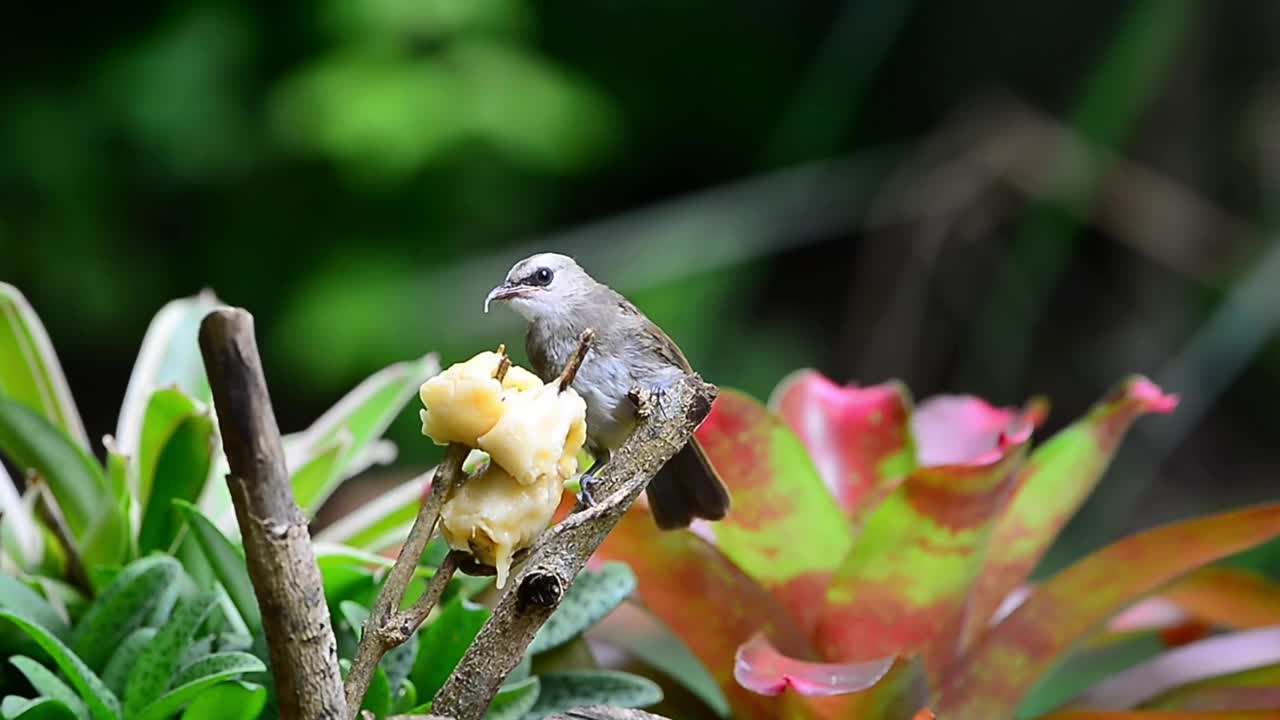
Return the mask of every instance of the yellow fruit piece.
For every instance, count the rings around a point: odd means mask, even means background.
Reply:
[[[586,437],[585,401],[570,388],[560,391],[557,383],[508,396],[505,412],[492,428],[477,439],[478,448],[489,454],[491,461],[501,466],[521,484],[529,484],[552,478],[561,482],[572,477],[577,469],[579,453]]]
[[[425,382],[420,388],[422,432],[438,445],[458,442],[475,447],[478,437],[493,428],[503,414],[505,402],[512,396],[542,387],[542,381],[524,368],[510,367],[502,383],[494,378],[501,357],[495,352],[483,352],[464,362],[455,364]]]
[[[470,478],[444,505],[441,512],[442,531],[451,548],[470,552],[479,562],[497,569],[497,588],[505,586],[514,553],[531,545],[549,525],[561,498],[564,483],[557,477],[549,477],[531,484],[520,484],[497,463],[491,463],[483,474]]]

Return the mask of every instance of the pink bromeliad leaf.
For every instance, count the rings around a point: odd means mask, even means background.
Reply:
[[[845,516],[831,497],[801,442],[776,415],[750,396],[728,389],[721,391],[708,418],[698,428],[696,436],[714,467],[729,487],[733,505],[726,519],[700,525],[697,530],[746,574],[773,593],[804,630],[810,627],[833,569],[852,542]]]
[[[970,603],[962,645],[967,647],[985,629],[1002,601],[1028,577],[1063,527],[1093,490],[1133,421],[1145,413],[1169,413],[1178,405],[1176,396],[1167,395],[1145,378],[1134,376],[1118,386],[1084,416],[1036,449],[1020,472],[1016,494],[996,525],[979,584]],[[974,425],[998,426],[1001,420],[996,413],[972,410],[968,413]],[[950,411],[952,420],[958,422],[960,411]],[[946,418],[938,417],[933,420],[941,424]]]
[[[922,653],[925,666],[933,679],[953,657],[969,593],[979,572],[994,522],[1005,507],[1016,482],[1016,472],[1026,454],[1034,419],[1025,414],[1002,415],[1001,429],[993,431],[988,423],[985,442],[964,441],[972,455],[961,457],[955,441],[941,437],[962,432],[937,416],[927,417],[917,430],[917,444],[938,447],[932,459],[950,459],[951,464],[919,466],[881,505],[868,514],[850,552],[845,557],[828,590],[823,611],[812,637],[826,661],[852,662],[894,654]],[[975,399],[965,399],[969,413],[990,416],[998,412]],[[941,414],[954,413],[956,407],[936,410]]]
[[[848,516],[854,518],[876,504],[903,481],[917,463],[909,424],[910,402],[907,390],[898,382],[890,382],[869,387],[840,386],[814,370],[800,370],[785,378],[772,393],[769,405],[801,439],[818,469],[826,486]]]
[[[735,682],[733,675],[734,659],[738,647],[762,631],[785,652],[796,657],[814,656],[805,638],[773,596],[739,569],[718,549],[690,531],[660,532],[647,512],[636,509],[627,512],[595,553],[595,561],[612,560],[626,562],[638,578],[637,596],[641,604],[679,636],[712,674],[730,703],[736,718],[755,719],[779,717],[778,699],[754,693]],[[568,493],[561,509],[573,505]]]
[[[777,695],[788,689],[809,696],[822,696],[846,694],[864,690],[878,683],[888,672],[895,662],[893,657],[857,663],[823,663],[802,661],[788,657],[777,651],[765,636],[758,634],[739,648],[735,656],[734,676],[739,684],[755,692],[766,695]]]

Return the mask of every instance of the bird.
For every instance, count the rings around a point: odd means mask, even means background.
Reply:
[[[635,428],[637,406],[629,396],[633,388],[659,392],[694,370],[676,343],[624,296],[590,276],[572,257],[556,253],[538,253],[515,263],[504,279],[485,299],[484,312],[495,302],[504,304],[527,320],[526,349],[532,371],[546,383],[555,379],[578,347],[580,335],[588,328],[594,332],[593,343],[570,385],[585,401],[587,429],[586,448],[596,462],[580,482],[583,500],[591,505],[590,481]],[[646,497],[655,522],[662,531],[688,527],[697,518],[713,521],[725,519],[731,504],[729,491],[695,436],[663,466],[646,488]]]

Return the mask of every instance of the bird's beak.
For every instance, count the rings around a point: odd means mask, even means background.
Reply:
[[[491,302],[496,301],[503,301],[517,296],[521,294],[521,287],[505,284],[494,288],[486,297],[484,305],[484,312],[487,313]]]

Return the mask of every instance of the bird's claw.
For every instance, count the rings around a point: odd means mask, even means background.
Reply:
[[[594,475],[586,473],[580,477],[579,482],[580,491],[578,497],[580,503],[586,508],[590,508],[596,505],[596,500],[593,495],[593,487],[597,481]]]

